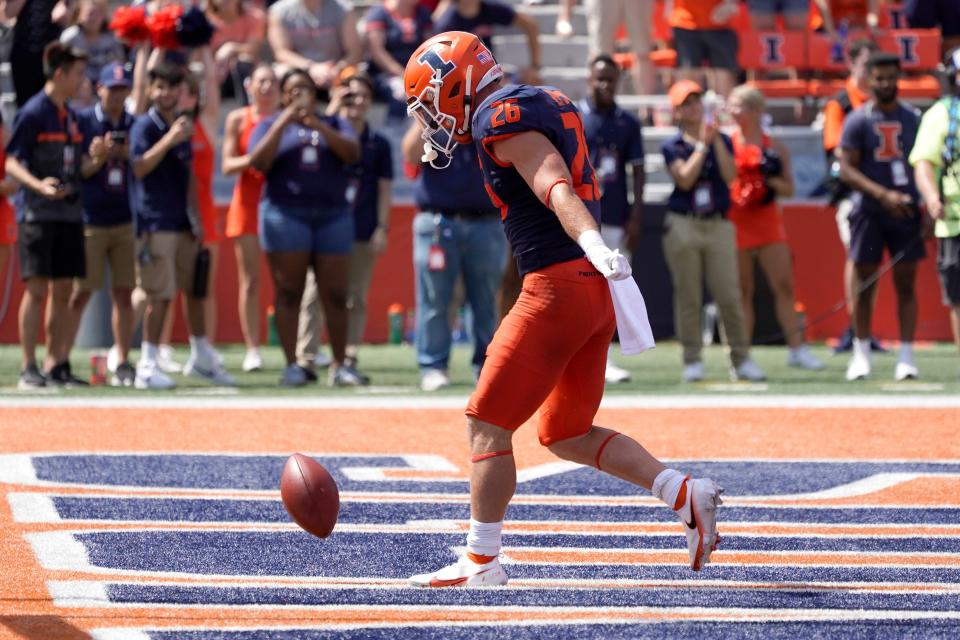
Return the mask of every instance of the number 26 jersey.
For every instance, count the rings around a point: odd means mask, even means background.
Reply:
[[[583,257],[582,249],[564,231],[556,215],[539,200],[513,165],[502,162],[493,155],[493,144],[524,132],[534,131],[544,135],[563,157],[572,177],[572,186],[599,225],[600,218],[600,194],[586,146],[581,114],[575,105],[556,88],[525,85],[513,85],[495,91],[481,104],[473,116],[472,131],[488,193],[492,201],[500,210],[506,236],[511,245],[521,275],[558,263]]]

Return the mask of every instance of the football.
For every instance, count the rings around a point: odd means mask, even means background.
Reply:
[[[328,471],[314,459],[296,452],[288,458],[283,470],[280,485],[280,491],[283,504],[293,520],[306,531],[321,538],[327,538],[334,529],[339,511],[339,492],[335,481]]]

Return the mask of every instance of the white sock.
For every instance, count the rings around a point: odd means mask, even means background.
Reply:
[[[684,480],[685,476],[676,470],[670,469],[664,469],[655,479],[652,488],[652,494],[666,504],[670,509],[674,509],[675,504]]]
[[[157,359],[158,348],[156,344],[151,343],[144,341],[141,345],[141,353],[140,360],[145,363],[155,363]]]
[[[482,523],[471,518],[469,532],[467,538],[467,551],[476,555],[491,556],[498,556],[501,548],[501,534],[503,523],[502,521],[493,523]]]
[[[902,342],[900,346],[899,357],[899,362],[912,363],[913,361],[913,346],[912,342]]]
[[[205,355],[210,353],[212,349],[206,337],[204,336],[189,336],[189,342],[191,351],[194,355],[201,354]]]
[[[864,339],[854,338],[852,347],[854,353],[869,358],[871,350],[870,338]]]

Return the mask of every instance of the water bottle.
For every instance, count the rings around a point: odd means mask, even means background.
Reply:
[[[404,307],[398,303],[393,303],[388,308],[388,323],[389,331],[388,342],[391,344],[399,344],[403,341],[404,333]]]
[[[416,333],[416,319],[414,310],[410,309],[406,314],[404,328],[404,341],[411,344],[415,341]]]
[[[275,314],[275,307],[271,305],[267,307],[267,327],[268,331],[267,340],[268,345],[275,346],[279,344],[279,341],[276,327]]]

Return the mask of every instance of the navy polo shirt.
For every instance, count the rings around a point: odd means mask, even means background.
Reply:
[[[82,181],[82,198],[85,225],[106,227],[132,223],[132,216],[128,191],[129,163],[127,159],[108,159],[98,172]],[[130,132],[135,118],[125,110],[117,123],[112,122],[103,111],[101,103],[77,113],[78,126],[83,137],[83,148],[88,151],[94,137],[105,137],[107,133],[118,131]]]
[[[676,185],[668,200],[667,207],[669,211],[680,213],[719,213],[725,215],[730,207],[730,195],[728,185],[723,181],[712,144],[708,149],[698,182],[691,191],[682,191]],[[682,134],[678,133],[663,143],[661,149],[667,168],[676,160],[687,160],[694,152],[694,146],[685,140]],[[702,189],[711,197],[709,211],[698,211],[694,199],[698,189]],[[730,138],[723,134],[718,134],[732,154],[733,148]]]
[[[439,33],[450,31],[462,31],[472,33],[480,38],[489,50],[494,54],[494,48],[492,43],[493,27],[498,25],[507,26],[512,25],[516,17],[516,11],[511,7],[502,3],[484,0],[480,4],[480,9],[477,15],[471,18],[463,17],[457,10],[456,2],[452,3],[448,10],[436,20],[435,31]]]
[[[281,135],[281,139],[272,165],[266,173],[265,197],[278,206],[327,208],[346,205],[346,192],[350,176],[343,162],[330,149],[321,133],[297,123],[287,125]],[[252,132],[248,144],[248,149],[254,149],[280,115],[277,113],[262,120]],[[334,116],[320,116],[320,120],[344,134],[355,135],[354,131],[346,121]]]
[[[370,9],[366,16],[366,31],[383,31],[385,36],[385,49],[400,65],[405,67],[409,59],[422,42],[428,38],[433,32],[433,26],[430,11],[421,5],[416,6],[414,15],[410,18],[402,18],[381,5]],[[377,66],[375,61],[371,61],[371,72],[376,73],[383,71]]]
[[[32,175],[39,179],[55,177],[67,191],[67,197],[56,200],[51,200],[23,186],[19,188],[15,200],[17,222],[82,222],[82,206],[80,200],[80,164],[83,150],[82,139],[76,120],[76,115],[69,106],[58,107],[43,90],[32,97],[18,110],[6,151],[7,155],[16,157]]]
[[[601,191],[601,221],[603,225],[626,226],[629,217],[626,166],[636,164],[643,164],[644,150],[640,123],[634,116],[614,105],[610,111],[604,113],[597,110],[589,99],[583,99],[580,104],[589,156]]]
[[[420,163],[415,189],[414,198],[419,211],[459,210],[496,212],[484,185],[484,177],[479,162],[475,146],[471,144],[455,146],[450,166],[444,169],[436,169],[425,163]]]
[[[192,152],[190,141],[185,141],[170,150],[152,171],[141,179],[136,178],[130,172],[130,204],[138,234],[160,231],[180,232],[192,230],[188,211],[188,196],[192,166]],[[137,118],[130,130],[129,139],[131,161],[141,157],[167,133],[169,125],[152,106],[147,113]]]
[[[351,182],[356,191],[355,199],[353,205],[355,240],[361,242],[368,242],[378,223],[379,183],[381,179],[392,180],[394,176],[390,143],[384,136],[367,126],[360,137],[361,151],[361,161],[348,168],[352,176]]]

